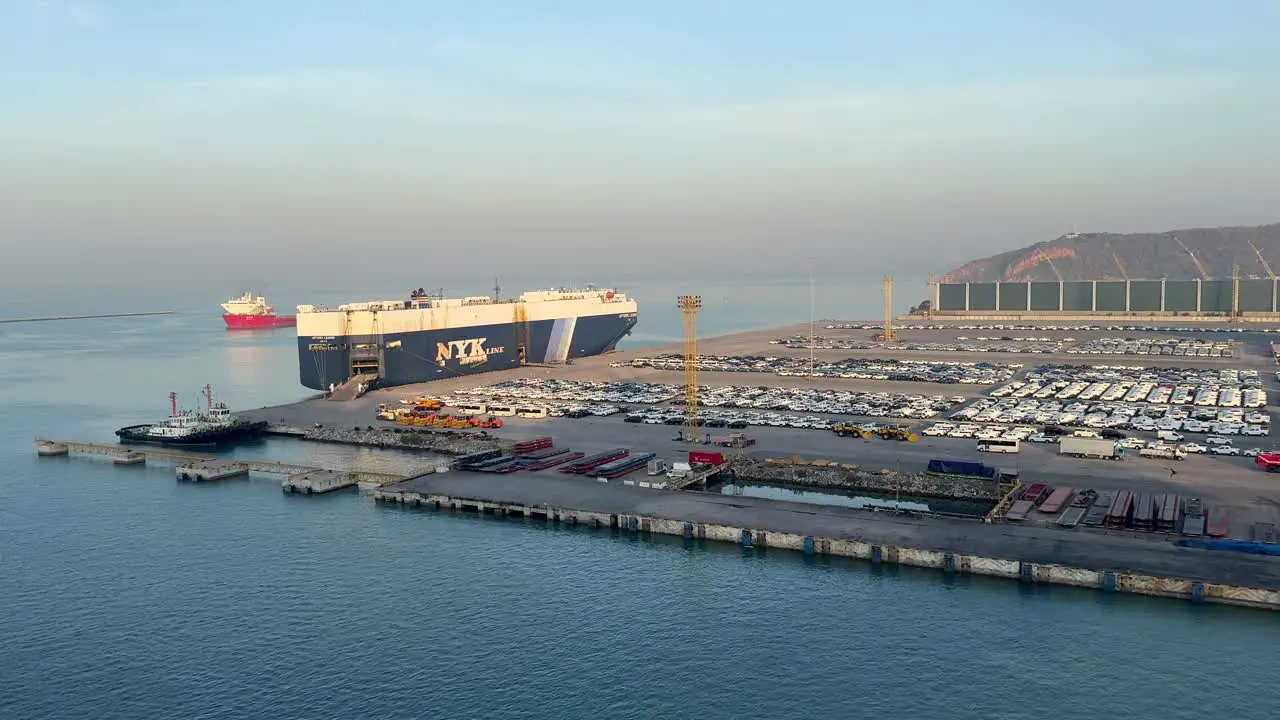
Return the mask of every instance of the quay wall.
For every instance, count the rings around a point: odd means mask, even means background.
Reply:
[[[1004,578],[1027,583],[1054,584],[1114,592],[1280,611],[1280,591],[1110,571],[1097,570],[890,545],[706,523],[699,523],[633,514],[611,514],[540,505],[529,505],[396,490],[377,490],[375,500],[436,509],[521,516],[555,522],[729,543],[746,547],[775,548],[803,553],[858,559],[877,564],[891,564],[939,570],[947,574],[965,574]]]

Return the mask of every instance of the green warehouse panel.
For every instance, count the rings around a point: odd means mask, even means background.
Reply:
[[[1239,311],[1244,312],[1272,312],[1272,300],[1274,296],[1273,281],[1257,279],[1239,280]]]
[[[1126,312],[1126,281],[1097,281],[1095,285],[1096,301],[1095,312]]]
[[[964,284],[939,284],[938,289],[938,310],[949,311],[964,311],[966,308],[966,290],[967,286]]]
[[[1022,312],[1028,311],[1029,293],[1029,283],[1005,282],[999,284],[999,311]]]
[[[1148,281],[1130,281],[1129,294],[1129,312],[1159,312],[1161,308],[1161,281]]]
[[[1204,313],[1230,313],[1232,309],[1232,280],[1203,280],[1201,284],[1201,299],[1200,310]]]
[[[1197,282],[1193,280],[1167,280],[1165,284],[1165,312],[1195,312],[1197,308],[1198,292]]]
[[[1063,282],[1062,287],[1062,309],[1066,311],[1093,312],[1093,304],[1094,282]]]
[[[1060,297],[1062,289],[1061,283],[1055,282],[1031,282],[1030,287],[1030,303],[1029,310],[1034,311],[1058,311],[1060,307]]]
[[[969,299],[969,311],[996,311],[996,283],[972,283],[968,285]]]

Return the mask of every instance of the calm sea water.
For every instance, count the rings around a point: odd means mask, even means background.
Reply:
[[[35,435],[108,440],[114,427],[164,414],[170,389],[191,405],[207,381],[238,407],[298,398],[294,352],[290,333],[224,333],[205,299],[171,317],[0,326],[0,719],[273,718],[536,718],[775,717],[1037,718],[1069,711],[1074,717],[1181,718],[1262,718],[1273,712],[1280,653],[1280,618],[1270,614],[979,579],[945,580],[939,573],[800,558],[794,554],[637,538],[516,521],[472,518],[383,507],[354,495],[288,497],[267,477],[204,485],[181,484],[167,468],[120,468],[86,459],[36,459],[30,442]],[[244,454],[380,468],[410,467],[414,457],[273,440]],[[646,322],[653,336],[679,331],[679,319]],[[739,318],[747,326],[791,319],[805,311],[796,314]]]

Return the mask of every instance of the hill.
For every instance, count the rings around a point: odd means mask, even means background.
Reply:
[[[1241,277],[1268,278],[1270,274],[1259,259],[1259,252],[1274,269],[1280,269],[1280,223],[1262,226],[1188,229],[1156,233],[1072,233],[1052,240],[967,263],[945,275],[941,282],[1049,281],[1058,280],[1058,272],[1065,281],[1112,279],[1194,279],[1204,277],[1189,254],[1194,255],[1210,278],[1230,278],[1238,265]]]

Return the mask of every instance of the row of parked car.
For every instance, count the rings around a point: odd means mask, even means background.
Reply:
[[[635,382],[588,381],[542,378],[522,378],[455,391],[455,394],[484,397],[559,402],[565,401],[625,404],[659,404],[683,396],[684,388],[677,385]]]
[[[1146,405],[1045,401],[1030,399],[1005,399],[983,398],[952,414],[949,419],[980,423],[1013,424],[1033,422],[1038,424],[1071,427],[1126,429],[1153,432],[1162,430],[1229,435],[1266,436],[1270,431],[1270,414],[1261,411],[1247,412],[1238,408],[1191,408],[1163,405]]]
[[[989,394],[994,397],[1093,401],[1190,405],[1201,407],[1262,408],[1267,405],[1267,397],[1258,371],[1246,369],[1199,370],[1195,369],[1154,369],[1096,366],[1042,366],[1026,374],[1026,379],[1012,382],[993,389]]]
[[[1045,341],[1017,342],[1010,338],[990,338],[994,343],[984,344],[965,342],[967,338],[962,337],[952,342],[946,341],[924,342],[920,341],[895,343],[891,346],[895,351],[976,352],[1030,353],[1047,354],[1061,352],[1062,342]],[[814,338],[814,350],[865,350],[882,349],[890,346],[885,343],[853,339]],[[810,345],[807,337],[797,337],[776,339],[769,342],[795,350],[808,349]]]
[[[699,404],[711,408],[721,408],[784,411],[830,415],[847,415],[868,417],[931,418],[951,410],[966,400],[964,396],[950,396],[879,392],[837,391],[810,388],[726,387],[708,389],[699,393]]]
[[[716,387],[706,386],[699,389],[698,403],[701,407],[717,409],[850,416],[929,419],[949,411],[968,399],[963,395],[952,396],[798,388],[727,386]],[[579,409],[586,403],[597,409],[627,405],[683,404],[684,389],[673,385],[632,382],[603,382],[526,378],[485,385],[456,392],[470,398],[531,400],[549,408],[549,414],[554,416]]]
[[[698,370],[713,372],[765,373],[783,376],[817,377],[888,381],[989,385],[1008,381],[1022,366],[1008,364],[934,361],[907,359],[886,359],[852,358],[836,361],[820,360],[813,362],[807,357],[787,357],[715,355],[698,357]],[[679,371],[684,370],[684,358],[677,353],[634,359],[629,362],[613,362],[610,366]]]
[[[995,440],[1016,441],[1044,444],[1059,443],[1065,434],[1115,440],[1121,447],[1132,450],[1140,450],[1144,448],[1177,447],[1187,453],[1253,457],[1269,451],[1259,448],[1243,448],[1235,445],[1230,438],[1215,436],[1206,437],[1203,443],[1183,443],[1182,435],[1162,433],[1163,437],[1152,440],[1126,436],[1122,433],[1105,430],[1100,432],[1080,431],[1072,432],[1062,428],[1051,426],[1039,429],[1026,425],[1005,428],[988,426],[971,423],[953,423],[944,421],[932,424],[921,431],[922,435],[933,437],[946,437],[956,439]],[[1179,443],[1172,447],[1169,442]]]
[[[699,412],[699,419],[702,427],[715,428],[742,429],[750,426],[763,427],[784,427],[800,429],[830,430],[842,421],[829,418],[772,412],[744,412],[724,410],[704,409]],[[624,422],[648,424],[683,425],[686,421],[683,410],[669,407],[653,407],[633,411],[624,417]]]
[[[1111,337],[1091,340],[1064,350],[1068,354],[1121,355],[1145,355],[1187,357],[1209,357],[1228,358],[1233,357],[1234,352],[1229,342],[1182,338],[1123,338]]]

